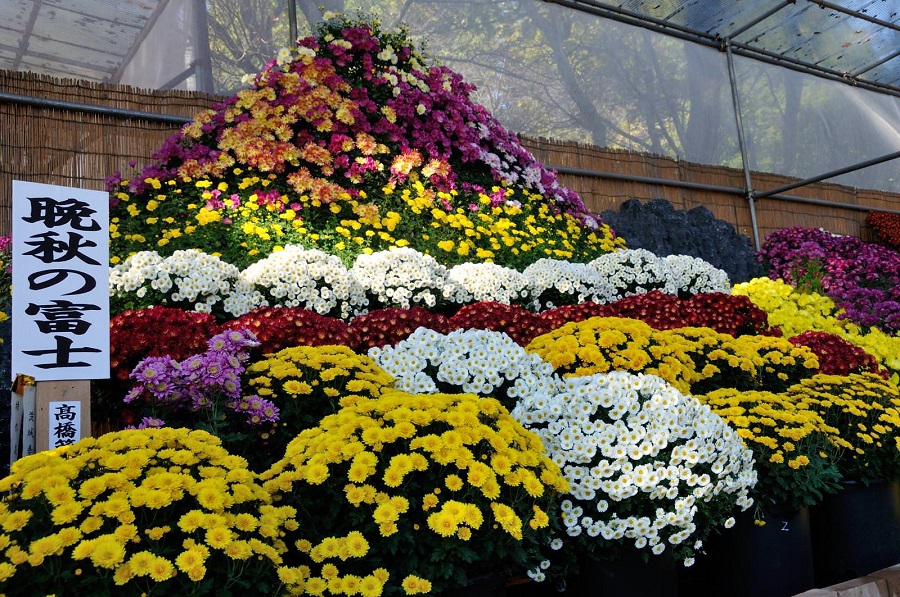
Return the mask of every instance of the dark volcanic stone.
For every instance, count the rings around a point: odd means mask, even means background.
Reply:
[[[643,204],[634,198],[623,203],[618,212],[606,211],[601,214],[603,221],[611,226],[618,236],[624,237],[630,249],[643,248],[661,257],[681,254],[700,258],[727,272],[732,284],[749,280],[763,274],[751,241],[746,235],[738,233],[730,223],[717,219],[709,209],[702,206],[687,210],[675,210],[668,201],[660,199],[652,200]]]

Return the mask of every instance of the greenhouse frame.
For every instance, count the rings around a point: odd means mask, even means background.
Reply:
[[[353,12],[363,9],[387,26],[407,25],[414,36],[424,40],[433,57],[458,71],[479,88],[475,96],[509,128],[522,135],[646,153],[679,160],[742,169],[745,183],[739,187],[703,184],[548,163],[563,174],[632,181],[741,195],[748,202],[756,246],[760,242],[754,207],[760,198],[816,204],[817,199],[787,194],[793,189],[821,180],[892,193],[900,191],[895,159],[900,155],[900,13],[889,0],[854,0],[837,3],[819,0],[612,2],[566,0],[491,2],[395,2],[243,0],[192,1],[20,0],[0,6],[0,69],[153,89],[185,89],[221,96],[241,87],[241,76],[257,71],[291,40],[309,31],[325,10]],[[0,102],[111,114],[116,109],[0,91]],[[753,172],[775,173],[797,179],[771,189],[754,179]],[[152,113],[132,114],[120,113],[177,125],[189,119]],[[831,202],[827,205],[865,212],[873,206]]]

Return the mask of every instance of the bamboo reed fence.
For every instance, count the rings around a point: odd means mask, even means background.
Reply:
[[[9,235],[11,214],[11,181],[15,179],[103,190],[105,177],[117,172],[128,174],[152,160],[151,156],[180,125],[143,118],[101,114],[19,103],[0,98],[0,235]],[[558,168],[606,172],[741,189],[745,184],[742,170],[696,164],[659,156],[600,148],[583,144],[522,137],[523,144],[543,163]],[[139,90],[131,87],[58,79],[27,73],[0,71],[0,91],[9,94],[189,118],[222,98],[192,92]],[[734,225],[737,231],[752,238],[751,216],[748,201],[742,195],[569,173],[560,174],[561,182],[577,191],[591,211],[617,210],[625,200],[633,198],[640,200],[667,199],[677,210],[706,205],[716,216]],[[857,236],[869,242],[876,239],[865,223],[866,212],[836,206],[795,203],[768,197],[756,202],[756,215],[761,240],[773,230],[793,226],[820,227],[838,234]],[[858,189],[829,183],[818,183],[792,190],[792,195],[828,202],[900,211],[900,194]],[[762,191],[788,184],[796,179],[768,173],[752,173],[754,190]]]

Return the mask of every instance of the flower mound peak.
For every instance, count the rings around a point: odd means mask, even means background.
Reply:
[[[315,35],[300,40],[295,48],[285,49],[244,89],[218,107],[202,113],[164,144],[150,164],[133,181],[110,180],[113,207],[112,254],[120,259],[147,248],[170,252],[180,248],[220,249],[226,259],[242,268],[288,243],[339,255],[348,264],[360,253],[410,245],[452,264],[474,259],[524,267],[540,257],[591,259],[623,244],[587,210],[575,192],[559,184],[556,175],[541,164],[484,108],[471,100],[472,86],[447,67],[429,63],[403,30],[383,32],[377,22],[356,21],[340,16],[325,20]],[[543,234],[528,233],[543,228]]]

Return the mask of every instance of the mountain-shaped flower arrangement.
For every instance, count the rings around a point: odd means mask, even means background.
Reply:
[[[587,262],[625,244],[587,210],[575,192],[567,188],[483,107],[471,100],[474,88],[449,68],[432,63],[410,40],[406,30],[382,31],[378,23],[337,16],[323,22],[316,35],[301,39],[295,48],[283,49],[244,90],[196,118],[168,140],[154,156],[155,161],[132,180],[112,177],[111,252],[114,264],[139,251],[153,250],[165,256],[181,249],[201,249],[242,268],[289,244],[339,255],[349,266],[359,254],[408,245],[448,265],[474,261],[490,261],[520,270],[542,257]]]

